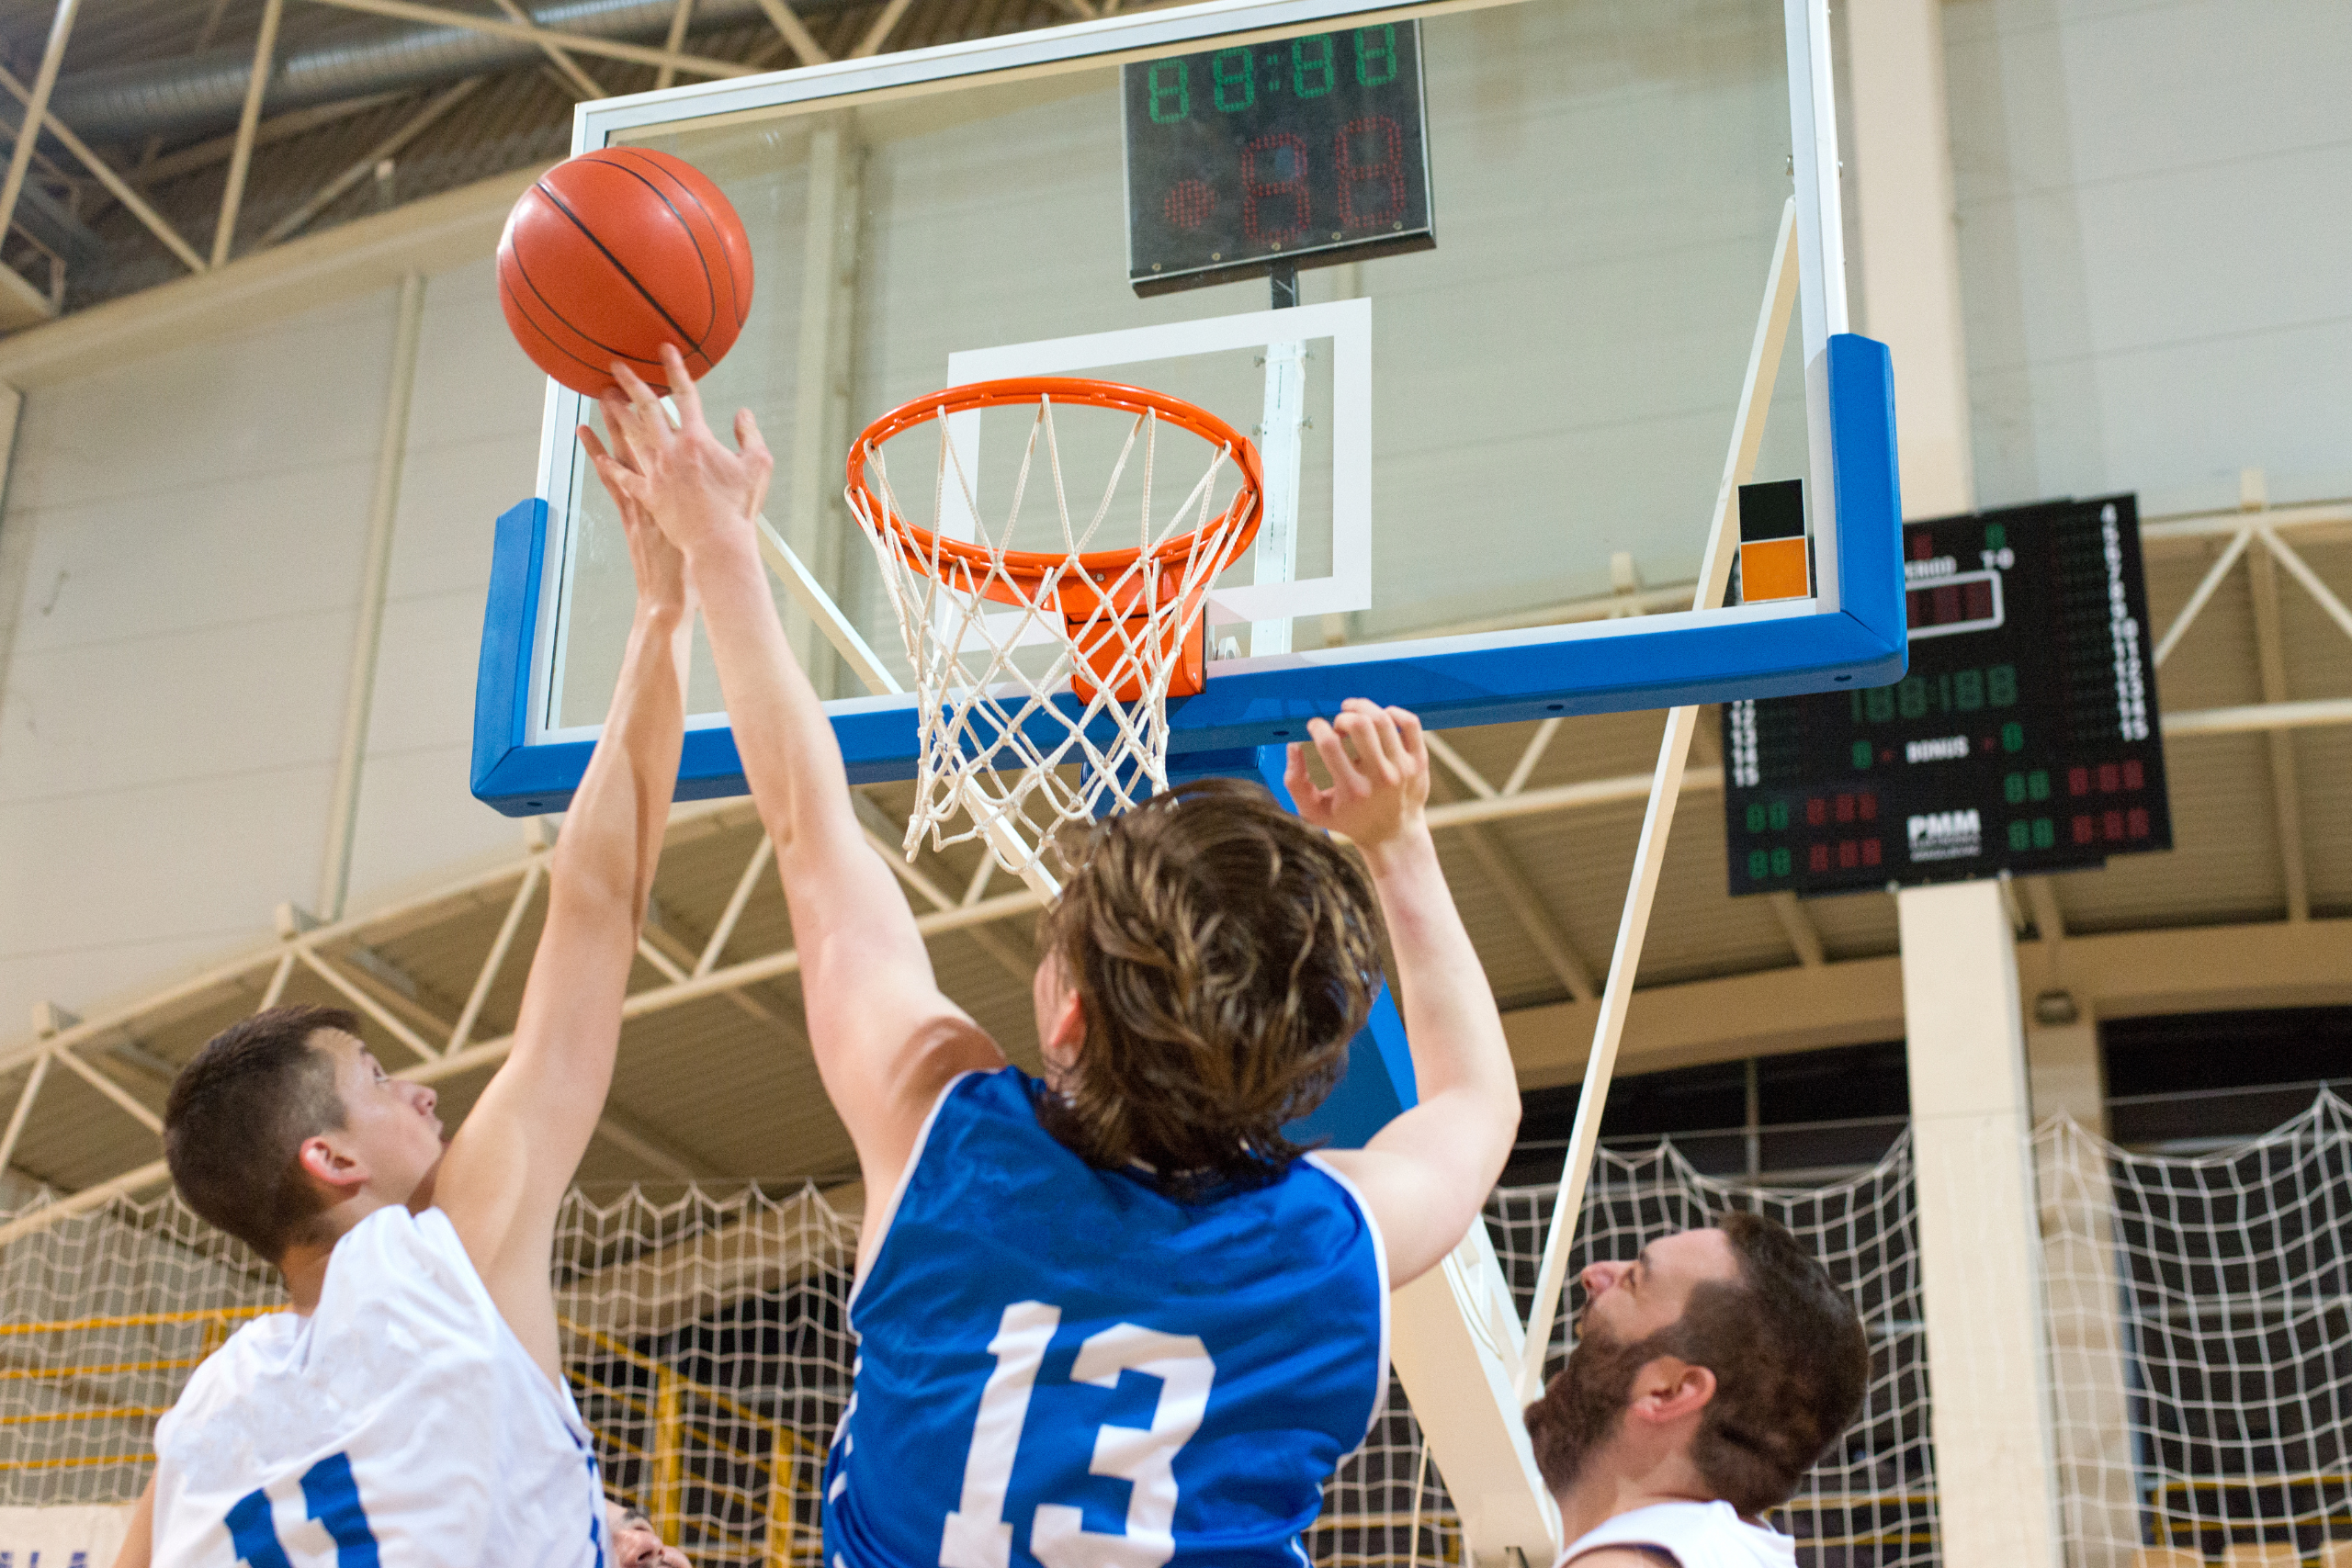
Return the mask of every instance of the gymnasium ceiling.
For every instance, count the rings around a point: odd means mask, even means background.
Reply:
[[[2023,994],[2064,988],[2103,1016],[2352,1000],[2352,502],[2145,522],[2154,621],[2170,629],[2205,581],[2214,589],[2159,671],[2177,848],[2013,887]],[[545,900],[525,895],[504,958],[484,982],[484,964],[543,852],[528,851],[438,889],[322,930],[264,934],[209,971],[54,1034],[0,1046],[0,1106],[17,1107],[35,1070],[46,1074],[8,1159],[9,1176],[93,1201],[114,1180],[152,1185],[159,1175],[153,1122],[171,1076],[209,1034],[273,995],[370,1009],[367,1032],[387,1064],[437,1084],[447,1111],[463,1111],[500,1058]],[[582,1171],[586,1181],[846,1179],[854,1161],[815,1076],[803,1034],[789,920],[771,867],[749,868],[761,839],[747,801],[680,808],[669,835],[607,1121]],[[1562,1083],[1579,1071],[1615,934],[1660,731],[1657,714],[1562,720],[1513,791],[1537,726],[1447,731],[1455,763],[1441,769],[1433,818],[1446,870],[1505,1014],[1524,1083]],[[1703,714],[1643,953],[1622,1071],[1893,1038],[1902,1033],[1895,900],[1881,892],[1815,900],[1727,897],[1716,713]],[[972,895],[974,856],[922,853],[903,874],[944,989],[1034,1066],[1029,1000],[1035,905],[1001,874]],[[876,839],[895,841],[906,798],[903,785],[864,790]],[[2288,557],[2309,571],[2326,600],[2301,582]]]
[[[558,61],[528,40],[499,38],[430,19],[433,10],[503,20],[521,8],[512,0],[452,0],[447,6],[405,5],[400,17],[368,14],[337,0],[285,0],[229,252],[232,260],[300,235],[565,154],[575,101],[653,89],[662,73],[652,64],[565,50]],[[231,177],[243,100],[264,17],[266,0],[85,0],[75,8],[49,112],[154,215],[146,222],[54,131],[41,140],[0,258],[44,296],[62,269],[65,312],[156,286],[211,263]],[[771,6],[825,58],[894,51],[1033,28],[1094,14],[1095,0],[536,0],[549,24],[640,51],[666,49],[673,17],[686,11],[681,54],[764,71],[804,62],[771,17]],[[60,7],[44,0],[0,0],[0,60],[17,86],[32,89]],[[23,101],[0,82],[0,124],[21,125]],[[17,313],[0,325],[28,325],[39,314]]]

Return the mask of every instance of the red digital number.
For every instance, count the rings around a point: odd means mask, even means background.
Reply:
[[[1385,116],[1372,116],[1347,122],[1335,138],[1337,161],[1340,168],[1339,195],[1343,226],[1363,228],[1392,221],[1402,213],[1406,198],[1402,136],[1395,119]],[[1364,138],[1363,155],[1359,156],[1358,138]],[[1377,204],[1359,199],[1360,194],[1365,197],[1378,197]]]
[[[1295,134],[1273,132],[1247,142],[1242,150],[1243,214],[1245,235],[1253,242],[1284,241],[1307,229],[1311,215],[1306,173],[1306,153],[1304,140]],[[1261,218],[1262,205],[1286,201],[1290,204],[1288,220],[1272,223]],[[1264,179],[1259,175],[1261,155],[1272,173],[1280,177]],[[1282,173],[1286,160],[1289,173]]]

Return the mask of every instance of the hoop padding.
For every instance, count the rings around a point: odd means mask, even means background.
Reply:
[[[1061,824],[1130,807],[1166,786],[1167,699],[1199,690],[1204,670],[1203,613],[1209,586],[1253,541],[1262,514],[1262,475],[1256,447],[1224,421],[1176,397],[1116,383],[1065,377],[975,382],[921,398],[886,414],[863,432],[849,455],[846,498],[874,548],[915,675],[921,763],[904,848],[911,856],[927,829],[935,849],[980,837],[1007,868],[1035,884],[1046,848]],[[957,415],[1025,404],[1035,409],[1009,505],[995,524],[983,516],[949,423]],[[1073,513],[1053,423],[1056,406],[1080,405],[1129,415],[1125,438],[1091,512]],[[908,522],[889,473],[886,446],[935,423],[937,441],[931,527]],[[1207,468],[1163,519],[1153,513],[1162,433],[1171,423],[1208,445]],[[1061,549],[1011,548],[1042,443]],[[1119,483],[1139,446],[1143,483],[1132,530],[1110,518]],[[952,537],[943,525],[952,492],[974,536]],[[1239,488],[1221,512],[1213,498],[1229,464]],[[1014,649],[1042,632],[1047,657],[1016,660]],[[960,810],[970,819],[961,831],[951,827]]]

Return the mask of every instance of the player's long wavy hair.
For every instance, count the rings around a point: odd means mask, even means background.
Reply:
[[[1040,1120],[1066,1145],[1100,1168],[1148,1166],[1162,1190],[1189,1200],[1227,1182],[1259,1183],[1277,1176],[1303,1152],[1281,1129],[1320,1104],[1344,1072],[1350,1042],[1365,1022],[1380,981],[1381,915],[1368,878],[1353,858],[1279,806],[1262,785],[1221,778],[1187,784],[1090,829],[1063,849],[1072,874],[1043,921],[1043,940],[1082,1002],[1087,1032],[1075,1070],[1041,1099]]]

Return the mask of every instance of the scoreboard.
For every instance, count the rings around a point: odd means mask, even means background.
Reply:
[[[1892,687],[1725,704],[1723,716],[1730,892],[1821,894],[2098,866],[2111,854],[2170,849],[2171,833],[2134,497],[2062,502],[1905,525],[1910,671]]]
[[[1122,68],[1130,285],[1144,297],[1262,275],[1274,265],[1316,266],[1434,247],[1419,24],[1408,18],[1126,65]]]

